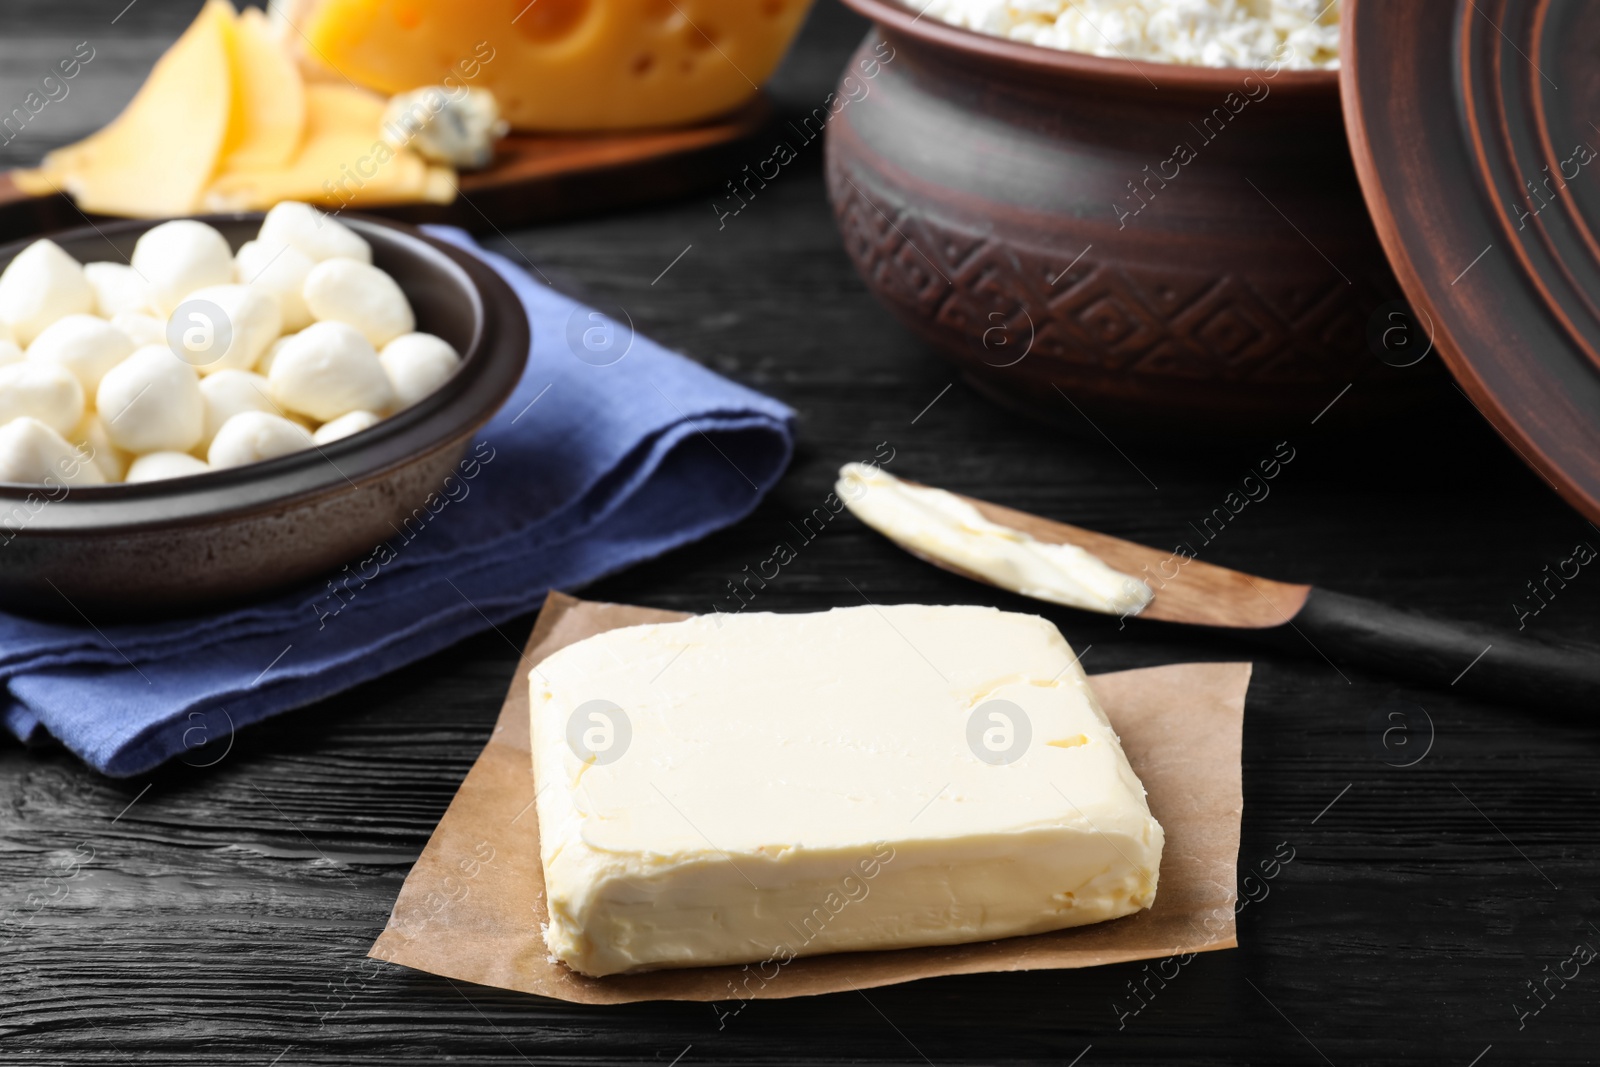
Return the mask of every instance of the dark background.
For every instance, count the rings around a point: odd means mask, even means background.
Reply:
[[[1600,964],[1585,968],[1535,1015],[1529,988],[1584,943],[1600,950],[1600,906],[1594,883],[1600,814],[1593,728],[1534,718],[1539,692],[1514,709],[1407,687],[1313,655],[1263,650],[1151,624],[1129,626],[988,591],[911,560],[852,520],[839,520],[761,593],[763,610],[813,610],[860,602],[851,582],[878,602],[989,603],[1053,618],[1096,672],[1190,660],[1255,658],[1244,742],[1245,814],[1239,873],[1257,898],[1239,915],[1239,949],[1200,956],[1121,1028],[1114,1007],[1143,966],[944,978],[859,993],[753,1003],[723,1028],[707,1003],[581,1008],[363,961],[409,868],[486,737],[517,664],[531,615],[345,695],[239,734],[218,764],[111,782],[60,751],[0,743],[0,1060],[15,1062],[484,1063],[1219,1063],[1589,1063],[1600,1027]],[[782,398],[799,411],[799,453],[788,477],[749,520],[712,538],[581,591],[587,597],[705,612],[740,568],[766,558],[788,522],[822,503],[838,466],[889,441],[897,473],[1158,546],[1178,542],[1280,438],[1228,447],[1060,436],[1023,423],[957,384],[924,412],[953,376],[870,300],[842,252],[823,191],[816,145],[719,232],[709,197],[509,233],[510,242],[567,293],[625,307],[640,330],[738,380]],[[1526,582],[1600,533],[1557,499],[1442,380],[1443,410],[1398,424],[1350,426],[1330,416],[1289,435],[1297,459],[1206,551],[1213,562],[1511,628]],[[0,153],[0,163],[21,164],[108,121],[199,6],[188,0],[5,0],[0,35],[0,104],[7,110],[75,41],[91,39],[98,53],[70,91]],[[830,0],[822,0],[772,88],[782,108],[807,111],[823,99],[865,25]],[[1532,635],[1600,643],[1600,577],[1585,571],[1527,626]],[[1269,881],[1259,869],[1284,843],[1296,857]],[[37,913],[18,911],[31,893],[57,898]],[[689,243],[695,247],[655,286],[650,282]]]

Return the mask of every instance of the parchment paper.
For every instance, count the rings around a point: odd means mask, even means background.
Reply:
[[[598,978],[581,977],[550,958],[540,931],[546,915],[530,749],[528,668],[560,648],[611,628],[685,618],[682,614],[624,605],[588,602],[552,592],[537,621],[494,731],[400,890],[389,923],[368,956],[457,979],[582,1003],[619,1003],[660,999],[728,1002],[847,991],[949,974],[1082,967],[1235,947],[1235,875],[1242,809],[1240,756],[1244,698],[1251,671],[1249,663],[1186,664],[1092,676],[1092,683],[1166,833],[1156,904],[1138,915],[1068,930],[966,945],[838,954],[796,959],[784,965],[682,969]]]

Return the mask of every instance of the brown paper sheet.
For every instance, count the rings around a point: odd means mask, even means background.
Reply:
[[[1186,664],[1092,676],[1092,683],[1167,834],[1155,906],[1119,920],[1049,933],[965,945],[826,955],[760,965],[669,970],[601,978],[579,976],[550,958],[540,930],[547,917],[537,832],[530,748],[528,667],[571,643],[617,627],[685,618],[682,614],[625,605],[588,602],[552,592],[538,619],[490,740],[470,771],[401,889],[388,924],[369,956],[456,979],[582,1003],[622,1003],[656,999],[737,1002],[860,989],[949,974],[1082,967],[1234,947],[1235,874],[1242,808],[1240,755],[1244,699],[1251,671],[1249,663]]]

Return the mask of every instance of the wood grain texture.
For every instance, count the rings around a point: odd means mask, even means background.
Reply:
[[[866,294],[839,244],[814,147],[720,230],[709,199],[512,233],[493,247],[530,260],[564,292],[626,307],[641,331],[797,408],[801,446],[791,473],[739,526],[583,590],[583,596],[702,613],[727,604],[727,583],[789,541],[797,553],[748,610],[814,610],[863,602],[984,603],[1043,614],[1059,625],[1093,672],[1253,654],[1256,664],[1246,715],[1239,949],[1197,957],[1125,1019],[1142,967],[943,978],[892,989],[756,1004],[722,1023],[708,1005],[571,1006],[449,983],[364,959],[405,875],[489,733],[533,616],[337,698],[241,733],[213,768],[176,766],[145,779],[109,783],[58,751],[0,744],[0,1061],[36,1064],[432,1064],[582,1065],[829,1064],[1106,1064],[1416,1065],[1480,1063],[1592,1063],[1600,1012],[1600,973],[1587,968],[1521,1029],[1513,1005],[1599,924],[1600,789],[1593,729],[1519,721],[1498,707],[1405,686],[1322,658],[1313,647],[1262,651],[1165,623],[1099,618],[994,592],[910,558],[843,514],[806,539],[792,527],[823,508],[841,463],[866,460],[887,440],[894,473],[1153,546],[1192,542],[1202,560],[1510,628],[1533,580],[1598,534],[1544,486],[1455,393],[1444,415],[1350,431],[1312,409],[1287,438],[1296,455],[1269,487],[1210,538],[1196,530],[1282,437],[1231,448],[1148,446],[1084,426],[1074,440],[1023,423],[971,393]],[[49,42],[91,32],[119,82],[80,82],[50,128],[61,140],[135,73],[192,15],[141,0],[113,27],[105,6],[89,0],[18,0],[0,33],[0,92],[16,92]],[[866,27],[823,0],[774,88],[780,108],[806,112],[824,98]],[[1527,620],[1527,634],[1600,642],[1600,575],[1584,571]],[[0,147],[7,166],[33,158],[15,144]],[[1281,842],[1294,860],[1265,876]]]

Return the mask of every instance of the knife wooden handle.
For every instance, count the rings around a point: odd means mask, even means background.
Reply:
[[[1593,718],[1600,709],[1600,649],[1547,643],[1507,630],[1445,620],[1314,587],[1290,623],[1317,651],[1335,663],[1355,664],[1423,683],[1441,690],[1523,705],[1530,711],[1551,710]],[[1286,626],[1285,640],[1298,640]]]

